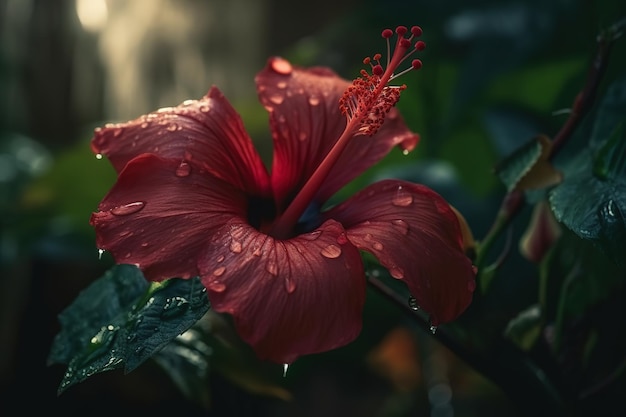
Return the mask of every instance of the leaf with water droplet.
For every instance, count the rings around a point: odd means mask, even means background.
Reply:
[[[48,360],[48,364],[63,363],[69,365],[59,388],[59,393],[97,373],[122,368],[130,372],[199,320],[210,309],[205,289],[198,278],[186,279],[173,278],[160,283],[149,284],[137,267],[130,265],[116,265],[82,292],[71,305],[60,314],[61,332],[55,337]]]

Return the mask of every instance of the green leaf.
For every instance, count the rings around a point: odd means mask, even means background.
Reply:
[[[549,200],[556,218],[580,237],[592,241],[608,255],[619,267],[626,268],[626,262],[623,256],[626,251],[626,223],[624,217],[626,210],[626,131],[624,127],[626,120],[626,78],[622,78],[611,85],[600,105],[594,119],[589,148],[584,150],[565,167],[565,181],[550,192]]]
[[[601,176],[593,175],[599,171],[597,159],[593,160],[591,152],[587,150],[581,153],[566,170],[565,181],[550,192],[549,197],[549,202],[557,220],[582,238],[592,241],[600,248],[618,265],[622,267],[626,266],[623,255],[626,251],[626,223],[624,217],[626,210],[626,179],[624,175],[613,175],[612,168],[607,168]],[[610,151],[600,148],[604,150],[596,155],[614,155],[617,151]],[[624,140],[620,140],[615,146],[625,147]],[[609,140],[607,144],[613,143]]]
[[[542,143],[536,138],[524,144],[503,161],[499,165],[496,170],[497,175],[506,187],[508,191],[512,191],[520,181],[530,170],[539,159],[542,152]]]
[[[60,314],[61,331],[53,342],[48,363],[67,363],[68,367],[59,388],[59,393],[97,373],[123,368],[127,374],[196,323],[210,308],[205,289],[198,278],[188,279],[173,278],[159,283],[148,284],[137,267],[129,265],[116,265],[80,294],[73,303]]]

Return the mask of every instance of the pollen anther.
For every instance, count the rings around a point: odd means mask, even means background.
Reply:
[[[395,30],[397,38],[392,54],[389,39],[394,35],[394,31],[387,29],[383,30],[381,36],[387,41],[387,57],[385,65],[381,65],[382,54],[378,53],[364,59],[362,64],[370,66],[370,71],[363,69],[359,78],[355,79],[345,92],[340,100],[340,110],[347,118],[349,124],[354,122],[353,130],[355,135],[361,134],[370,136],[376,133],[383,123],[386,115],[399,100],[401,92],[405,89],[406,85],[396,86],[388,85],[392,80],[412,70],[416,70],[422,67],[422,61],[418,59],[413,59],[407,68],[399,72],[395,72],[402,63],[416,51],[422,51],[426,45],[422,40],[413,43],[413,39],[422,35],[422,29],[418,26],[412,26],[410,30],[403,26],[398,26]]]

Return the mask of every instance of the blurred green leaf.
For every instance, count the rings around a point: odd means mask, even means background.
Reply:
[[[205,289],[198,278],[188,279],[173,278],[159,283],[148,284],[137,267],[129,265],[116,265],[84,291],[59,316],[61,331],[54,339],[48,363],[69,363],[59,389],[59,393],[95,374],[124,367],[125,372],[130,372],[198,321],[210,309]]]
[[[541,311],[538,305],[534,305],[521,312],[509,322],[504,332],[504,336],[515,343],[519,347],[523,350],[527,351],[531,349],[541,334],[542,326],[542,322]]]

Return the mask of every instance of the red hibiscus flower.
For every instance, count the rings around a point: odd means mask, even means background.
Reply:
[[[434,324],[453,320],[470,304],[475,277],[470,260],[464,255],[461,230],[453,210],[438,194],[422,185],[391,179],[372,184],[341,204],[329,208],[326,201],[342,187],[386,155],[395,146],[410,152],[419,138],[407,128],[395,107],[403,87],[389,86],[394,70],[412,53],[425,47],[423,41],[411,42],[422,30],[399,27],[393,54],[383,68],[379,54],[365,61],[372,69],[351,83],[325,68],[296,68],[282,58],[272,58],[256,78],[259,97],[269,114],[274,147],[271,175],[266,169],[237,113],[215,86],[201,100],[189,100],[174,108],[165,108],[126,123],[107,125],[96,130],[91,146],[98,156],[107,155],[119,177],[92,217],[99,248],[109,251],[118,263],[138,264],[148,280],[159,281],[174,277],[201,276],[214,311],[230,314],[241,337],[254,348],[260,358],[289,364],[299,356],[334,349],[355,340],[361,329],[366,287],[361,251],[371,252],[395,279],[402,280]],[[413,60],[409,69],[421,67],[420,60]],[[383,36],[388,41],[394,32],[385,29]]]

